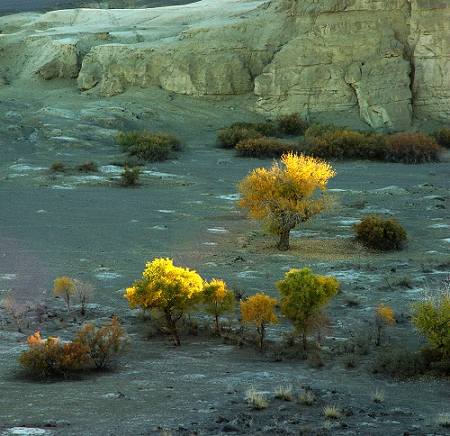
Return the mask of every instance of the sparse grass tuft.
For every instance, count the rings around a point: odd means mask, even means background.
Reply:
[[[96,163],[92,161],[87,161],[81,164],[76,167],[77,171],[84,173],[91,173],[96,172],[98,171],[98,167]]]
[[[323,413],[326,418],[329,419],[337,420],[338,419],[342,416],[340,411],[336,406],[332,405],[328,405],[323,408]]]
[[[260,410],[264,409],[268,407],[268,402],[264,394],[260,392],[256,391],[253,387],[246,391],[245,398],[246,401],[252,408],[256,410]]]
[[[139,185],[140,169],[136,167],[133,168],[125,167],[122,173],[121,174],[120,184],[124,187],[130,187]]]
[[[306,390],[299,396],[298,401],[299,403],[307,406],[311,406],[315,401],[315,396],[312,391],[308,390]]]
[[[377,388],[373,394],[372,397],[373,402],[377,403],[381,403],[384,401],[385,395],[384,391],[380,389]]]
[[[292,401],[293,399],[292,387],[293,386],[289,385],[284,386],[280,385],[275,390],[275,398],[285,401]]]
[[[450,428],[450,413],[441,413],[437,418],[437,425],[444,428]]]

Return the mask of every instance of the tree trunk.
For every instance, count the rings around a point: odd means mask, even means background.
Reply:
[[[304,333],[302,334],[302,338],[303,350],[306,351],[307,351],[307,340],[306,333]]]
[[[264,338],[265,334],[265,327],[266,326],[262,325],[261,326],[259,329],[260,341],[259,346],[261,353],[263,349]]]
[[[174,340],[176,346],[180,346],[181,344],[180,338],[177,330],[176,321],[173,320],[171,314],[169,313],[165,313],[167,325]]]
[[[280,237],[280,239],[277,245],[277,248],[281,251],[285,251],[289,250],[290,246],[289,242],[290,234],[290,230],[283,230],[285,229],[281,230],[279,235]]]
[[[217,314],[215,316],[215,333],[218,334],[220,333],[219,320],[219,318]]]

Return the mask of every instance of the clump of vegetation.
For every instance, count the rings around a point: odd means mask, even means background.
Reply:
[[[392,250],[401,250],[404,246],[407,240],[407,234],[403,227],[395,219],[391,218],[386,219],[375,215],[370,215],[363,218],[360,223],[354,225],[357,240],[368,248],[385,251]]]
[[[285,385],[287,386],[279,385],[275,390],[275,398],[278,399],[285,401],[292,401],[293,399],[292,386],[290,385]]]
[[[296,334],[301,336],[304,351],[307,347],[307,335],[320,326],[320,323],[323,318],[322,313],[323,308],[339,290],[339,284],[336,278],[317,275],[313,274],[309,268],[293,269],[286,273],[285,278],[277,283],[277,287],[281,295],[281,310],[283,315],[293,323]]]
[[[252,127],[244,127],[238,124],[231,125],[233,126],[225,128],[219,130],[218,135],[218,142],[221,147],[226,148],[233,148],[242,141],[258,138],[262,138],[264,136]]]
[[[74,343],[87,350],[90,361],[97,369],[105,369],[111,367],[114,359],[124,351],[126,346],[126,339],[125,332],[117,318],[113,316],[111,323],[98,328],[91,323],[85,324],[82,328],[76,335]]]
[[[436,423],[437,421],[437,425],[444,428],[450,428],[450,413],[441,413],[438,417]]]
[[[66,165],[62,162],[58,161],[56,161],[51,164],[50,168],[49,168],[51,172],[56,173],[64,173],[67,169]]]
[[[77,333],[74,341],[64,342],[55,337],[42,338],[39,331],[27,338],[28,349],[20,355],[19,362],[29,375],[40,378],[55,377],[67,377],[76,373],[88,371],[94,368],[99,369],[105,369],[109,367],[116,356],[124,350],[125,338],[125,333],[117,319],[113,318],[111,324],[103,326],[98,329],[91,324],[87,324]]]
[[[309,143],[316,138],[322,137],[327,134],[340,130],[345,130],[345,129],[338,127],[334,125],[330,124],[312,123],[306,130],[304,134],[305,140]]]
[[[1,305],[8,315],[12,318],[18,332],[22,333],[23,331],[25,314],[27,309],[25,305],[17,301],[17,300],[10,291],[1,301]]]
[[[121,174],[120,182],[121,186],[126,187],[133,187],[139,185],[139,180],[141,171],[139,167],[131,167],[125,166],[124,169]]]
[[[98,171],[98,167],[96,163],[93,161],[87,161],[77,166],[76,169],[78,172],[85,173],[93,173]]]
[[[422,301],[415,304],[413,310],[413,322],[416,327],[427,339],[432,349],[436,351],[442,359],[446,359],[450,358],[450,292],[446,289],[434,296],[429,296]]]
[[[380,346],[381,342],[382,334],[386,326],[391,326],[395,324],[395,317],[394,310],[389,306],[383,305],[385,304],[381,304],[377,306],[375,313],[376,340],[376,346]]]
[[[337,420],[337,419],[341,418],[342,415],[340,411],[336,406],[332,405],[328,405],[323,408],[323,413],[326,418],[329,419]]]
[[[173,135],[164,133],[156,133],[145,131],[134,131],[130,132],[121,132],[117,135],[116,139],[119,145],[121,145],[122,149],[130,155],[145,161],[163,161],[168,159],[173,151],[179,151],[181,148],[181,143],[179,139]]]
[[[277,117],[277,128],[279,132],[286,135],[297,136],[304,135],[305,132],[309,125],[300,115],[296,113],[291,113],[293,114],[284,115]]]
[[[236,304],[236,300],[234,292],[228,289],[226,283],[222,280],[214,279],[204,285],[203,294],[203,302],[205,306],[205,311],[214,317],[214,323],[216,335],[220,332],[220,328],[219,319],[222,314],[233,312]]]
[[[418,132],[414,133],[399,133],[387,136],[386,139],[386,148],[384,158],[383,160],[394,162],[400,162],[410,164],[417,164],[429,162],[438,162],[440,159],[441,148],[432,137],[431,137]]]
[[[274,310],[277,302],[274,298],[268,296],[262,293],[258,293],[240,302],[240,308],[242,321],[245,323],[255,324],[259,340],[259,347],[262,352],[264,342],[266,327],[270,324],[277,323],[278,320]]]
[[[75,281],[71,278],[66,276],[57,277],[54,281],[53,294],[58,297],[61,296],[64,300],[66,304],[68,313],[70,311],[70,304],[72,296],[75,294],[76,290]]]
[[[391,350],[385,350],[377,356],[373,368],[373,373],[379,373],[388,375],[392,377],[405,379],[418,376],[423,374],[428,370],[428,366],[422,354],[417,352],[413,352],[409,350],[399,349],[395,349]]]
[[[383,390],[377,388],[373,394],[372,397],[372,401],[376,403],[381,403],[384,401],[385,395]]]
[[[324,210],[328,203],[323,193],[326,189],[328,180],[336,174],[328,163],[306,156],[289,153],[282,156],[281,165],[275,162],[271,169],[259,168],[254,170],[240,182],[239,189],[241,196],[239,204],[242,208],[248,209],[250,217],[261,220],[265,223],[271,232],[279,236],[278,249],[284,251],[289,249],[290,232],[299,224],[307,221]]]
[[[438,144],[443,147],[448,148],[450,148],[450,128],[443,128],[435,132],[433,136]]]
[[[160,313],[165,321],[166,327],[173,337],[176,346],[181,345],[177,324],[189,310],[193,308],[201,300],[204,284],[202,279],[199,274],[187,268],[179,267],[174,265],[172,259],[162,258],[156,258],[152,262],[148,262],[140,280],[135,281],[133,285],[126,289],[125,296],[132,308],[139,307],[145,310],[153,310]]]
[[[256,410],[260,410],[264,409],[268,407],[268,401],[263,393],[257,391],[252,387],[246,391],[245,398],[246,402],[254,409]]]
[[[75,279],[74,281],[75,289],[74,293],[78,299],[80,306],[80,313],[83,317],[86,313],[86,306],[92,296],[94,290],[94,286],[90,283],[84,282],[80,280]]]
[[[311,406],[315,401],[315,397],[314,393],[310,390],[306,390],[299,396],[298,401],[299,403],[307,406]]]
[[[84,370],[88,365],[89,360],[88,353],[88,349],[80,344],[72,342],[63,343],[58,337],[49,337],[46,339],[41,338],[40,332],[37,332],[28,338],[28,350],[24,351],[19,357],[19,361],[22,367],[32,376],[43,378],[54,376],[66,378],[69,374]]]
[[[297,145],[284,142],[278,139],[272,138],[261,137],[257,138],[253,138],[240,141],[236,146],[237,155],[244,157],[273,157],[278,158],[284,154],[290,152],[292,152],[299,148]]]

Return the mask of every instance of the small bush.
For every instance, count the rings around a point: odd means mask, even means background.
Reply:
[[[84,173],[91,173],[96,172],[98,171],[98,167],[96,163],[92,161],[87,161],[81,164],[76,167],[77,171]]]
[[[314,403],[315,399],[315,397],[312,391],[308,390],[306,390],[299,396],[298,401],[299,403],[305,405],[310,406]]]
[[[115,316],[109,325],[105,325],[99,328],[90,323],[86,324],[77,334],[73,343],[79,344],[82,348],[87,349],[90,360],[97,369],[105,369],[110,367],[116,357],[123,352],[126,345],[125,332],[117,318]]]
[[[315,138],[319,138],[325,135],[339,130],[343,130],[343,129],[333,125],[329,124],[324,124],[314,123],[309,126],[306,130],[304,135],[306,140],[309,142],[313,140]]]
[[[218,142],[221,147],[226,148],[233,148],[240,142],[246,140],[263,137],[264,136],[253,127],[244,127],[238,123],[227,128],[220,129],[218,133]]]
[[[274,138],[269,138],[262,137],[258,138],[255,138],[243,140],[236,145],[236,149],[239,156],[246,157],[270,157],[277,158],[288,152],[298,151],[299,147],[296,145],[287,143]]]
[[[50,167],[50,171],[55,173],[57,172],[61,173],[66,171],[67,169],[66,165],[64,163],[57,161],[56,161],[52,163]]]
[[[137,186],[139,184],[140,170],[138,167],[125,167],[122,173],[121,174],[120,184],[125,187]]]
[[[308,123],[302,119],[300,115],[296,113],[292,113],[294,114],[285,115],[278,117],[277,122],[277,127],[279,132],[286,135],[298,136],[303,135],[308,127]]]
[[[437,295],[428,297],[425,300],[415,304],[413,314],[413,322],[417,329],[426,337],[430,344],[432,349],[442,356],[442,360],[450,358],[450,292],[445,290]]]
[[[71,298],[75,293],[75,282],[72,278],[65,276],[60,276],[55,279],[54,282],[53,294],[58,297],[59,296],[63,297],[67,307],[67,311],[70,312],[70,304]]]
[[[278,399],[285,401],[293,401],[292,386],[288,385],[286,386],[278,386],[275,390],[275,398]]]
[[[372,396],[372,401],[376,403],[382,403],[384,400],[385,396],[384,391],[380,389],[376,389]]]
[[[450,128],[443,128],[433,134],[433,136],[438,144],[443,147],[448,148],[450,148]]]
[[[121,145],[123,150],[131,156],[135,156],[139,159],[147,161],[163,161],[168,159],[172,151],[179,151],[181,148],[181,142],[173,135],[162,133],[155,133],[144,131],[139,132],[135,131],[130,132],[120,132],[116,138],[117,142]]]
[[[430,162],[438,162],[440,159],[441,147],[430,137],[421,133],[397,133],[397,134],[386,136],[386,149],[384,157],[384,160],[394,162],[398,162],[410,164],[416,164]]]
[[[438,416],[437,421],[436,421],[438,426],[445,428],[450,428],[450,413],[443,413]]]
[[[388,375],[392,377],[403,378],[409,378],[418,376],[424,374],[428,369],[424,358],[421,353],[398,349],[399,350],[385,351],[380,353],[375,361],[373,372]]]
[[[268,402],[264,394],[257,391],[253,388],[251,388],[246,392],[245,397],[246,402],[254,409],[256,410],[260,410],[264,409],[268,407]]]
[[[42,339],[39,332],[37,332],[28,338],[28,343],[29,349],[20,355],[19,361],[22,366],[31,376],[43,378],[54,376],[61,376],[66,377],[72,373],[86,369],[89,362],[88,350],[85,346],[71,342],[64,343],[55,337],[50,337],[46,339]]]
[[[372,249],[387,251],[390,250],[401,250],[404,246],[407,240],[407,234],[403,227],[393,218],[386,219],[374,215],[370,215],[363,218],[362,221],[354,226],[356,233],[356,239],[365,246]]]
[[[325,406],[323,409],[323,413],[326,418],[329,419],[339,419],[342,415],[339,409],[335,406]]]

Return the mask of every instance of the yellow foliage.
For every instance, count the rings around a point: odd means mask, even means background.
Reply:
[[[259,345],[262,350],[266,325],[269,324],[277,323],[278,320],[274,310],[277,303],[276,299],[268,296],[263,293],[258,293],[240,302],[240,307],[242,322],[255,324],[259,337],[260,341]]]
[[[239,190],[241,194],[240,207],[248,209],[250,218],[268,221],[269,227],[275,234],[280,235],[287,232],[287,235],[298,224],[306,221],[323,210],[327,204],[325,197],[316,193],[326,190],[329,179],[335,176],[334,170],[328,163],[312,157],[290,153],[282,155],[281,164],[275,162],[270,169],[262,168],[255,169],[244,179],[239,183]]]
[[[219,316],[224,313],[233,311],[236,301],[234,293],[230,290],[228,288],[226,284],[223,280],[214,279],[204,285],[203,298],[206,312],[214,316],[215,318],[215,328],[217,333],[219,330]]]
[[[376,311],[376,315],[378,320],[383,323],[387,325],[394,325],[395,323],[395,314],[393,309],[389,306],[385,306],[384,304],[381,304],[377,306]]]
[[[179,341],[178,334],[176,330],[176,323],[183,315],[186,311],[199,302],[202,296],[204,282],[200,275],[196,272],[182,267],[175,266],[172,260],[167,258],[157,258],[147,263],[141,279],[136,281],[132,286],[126,289],[124,296],[128,301],[131,308],[140,307],[145,310],[154,309],[161,311],[164,315],[166,319],[167,325],[174,337],[177,345],[179,345]]]
[[[72,278],[66,276],[57,277],[54,281],[54,285],[53,292],[55,296],[62,296],[66,303],[68,311],[70,309],[70,302],[71,296],[75,293],[76,289],[75,282]]]

